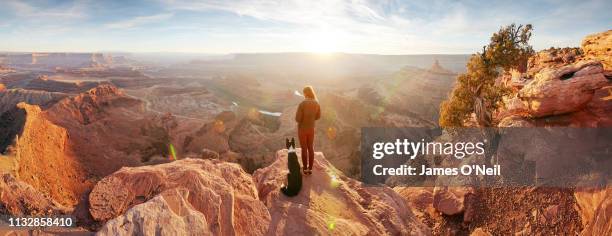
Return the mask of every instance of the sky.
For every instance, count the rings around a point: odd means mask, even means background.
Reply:
[[[407,1],[382,0],[374,1],[357,0],[347,1],[340,0],[230,1],[157,0],[103,1],[86,0],[80,1],[34,1],[0,0],[0,51],[98,52],[173,52],[218,54],[268,52],[339,52],[395,55],[400,54],[469,54],[479,51],[488,41],[490,36],[502,26],[513,23],[522,24],[532,23],[534,27],[531,43],[537,50],[553,47],[578,46],[585,35],[612,29],[612,0],[576,1],[551,0],[537,1],[492,1],[482,0],[460,1],[447,0]]]

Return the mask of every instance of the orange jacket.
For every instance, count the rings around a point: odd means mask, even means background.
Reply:
[[[316,100],[312,99],[306,99],[300,103],[296,112],[295,120],[298,124],[298,128],[303,129],[315,129],[315,121],[320,119],[321,114],[320,105]]]

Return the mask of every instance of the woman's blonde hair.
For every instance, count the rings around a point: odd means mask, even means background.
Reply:
[[[303,93],[305,97],[306,98],[315,99],[316,101],[316,95],[312,86],[307,86],[303,88]]]

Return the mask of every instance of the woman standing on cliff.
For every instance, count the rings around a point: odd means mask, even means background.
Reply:
[[[316,98],[314,90],[311,86],[307,86],[303,89],[304,99],[299,105],[296,114],[295,119],[298,124],[298,136],[301,149],[301,155],[304,174],[311,174],[314,160],[314,147],[315,125],[316,120],[320,119],[321,113],[320,106]]]

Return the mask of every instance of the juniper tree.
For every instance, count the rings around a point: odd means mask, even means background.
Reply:
[[[466,65],[467,69],[466,73],[458,75],[456,84],[450,94],[448,99],[441,104],[440,109],[440,117],[439,122],[440,126],[446,128],[463,126],[463,122],[474,112],[476,115],[478,124],[482,127],[487,127],[492,126],[492,112],[503,105],[502,97],[508,94],[509,90],[502,86],[495,83],[496,78],[503,72],[513,69],[523,71],[527,63],[528,58],[535,53],[528,42],[531,36],[532,27],[530,24],[524,25],[518,25],[512,24],[502,28],[491,36],[490,43],[483,47],[483,51],[472,55]]]

